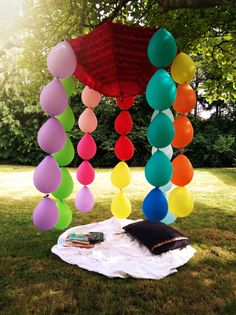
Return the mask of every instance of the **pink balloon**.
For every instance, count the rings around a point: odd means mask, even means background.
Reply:
[[[85,160],[89,160],[93,158],[95,156],[96,152],[97,149],[96,144],[92,136],[88,133],[86,133],[81,139],[78,144],[77,147],[77,152],[80,157]]]
[[[85,133],[92,133],[95,129],[96,131],[97,125],[97,120],[96,116],[91,108],[86,108],[81,114],[78,121],[79,128]]]
[[[76,208],[82,212],[87,212],[91,210],[93,208],[94,204],[94,198],[92,193],[88,187],[86,186],[85,186],[78,192],[76,196],[75,203]]]
[[[47,194],[56,191],[57,189],[60,185],[61,181],[61,177],[62,177],[60,169],[55,159],[51,156],[46,156],[40,163],[37,167],[34,173],[33,177],[33,181],[36,188],[41,192]]]
[[[33,222],[36,227],[40,230],[46,231],[51,229],[55,226],[57,222],[59,217],[59,213],[57,208],[54,202],[49,198],[43,198],[35,208],[33,214]]]
[[[91,164],[87,161],[83,161],[77,169],[76,174],[77,180],[83,185],[87,185],[91,184],[94,180],[95,176],[95,172]]]
[[[58,44],[52,48],[48,56],[47,61],[47,66],[50,73],[54,76],[58,78],[63,79],[71,76],[74,72],[76,68],[77,63],[76,56],[73,49],[69,43],[65,41]]]
[[[83,103],[86,107],[92,108],[96,107],[99,103],[101,99],[101,94],[98,92],[92,89],[91,89],[87,86],[86,85],[82,92],[81,98]]]
[[[64,128],[56,118],[50,118],[43,124],[38,133],[38,135],[37,140],[39,145],[42,150],[50,154],[54,153],[60,150],[64,147],[66,140],[66,134]]]
[[[50,115],[54,116],[62,114],[65,110],[67,106],[68,102],[67,95],[62,84],[59,79],[54,79],[45,86],[42,91],[40,95],[40,103],[43,110],[44,111]]]

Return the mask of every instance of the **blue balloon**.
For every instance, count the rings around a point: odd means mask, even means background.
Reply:
[[[153,188],[148,194],[145,198],[142,205],[143,212],[146,218],[152,221],[159,221],[163,219],[166,215],[168,211],[168,204],[167,200],[165,196],[158,188]]]
[[[177,217],[174,215],[169,211],[168,211],[165,217],[163,217],[165,218],[161,220],[161,222],[167,224],[171,224],[176,221]]]
[[[174,81],[167,71],[162,69],[158,69],[154,74],[149,81],[147,86],[146,93],[146,98],[148,103],[153,109],[162,110],[169,109],[167,108],[171,107],[174,102],[176,98],[176,85]]]
[[[163,152],[159,150],[159,151],[155,152],[152,156],[148,161],[145,167],[145,176],[147,180],[152,186],[159,187],[166,185],[170,180],[172,176],[172,164],[168,158]]]
[[[165,185],[158,188],[164,193],[170,190],[173,186],[172,182],[170,181]]]

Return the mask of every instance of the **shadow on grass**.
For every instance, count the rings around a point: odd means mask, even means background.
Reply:
[[[217,177],[223,182],[228,185],[235,186],[236,186],[236,168],[223,168],[225,169],[217,168],[213,168],[211,169],[207,169],[208,172]]]

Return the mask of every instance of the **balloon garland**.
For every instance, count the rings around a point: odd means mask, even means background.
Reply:
[[[46,194],[35,208],[33,214],[33,221],[35,226],[41,230],[48,230],[54,227],[60,229],[67,227],[70,223],[72,217],[71,212],[68,206],[64,201],[72,192],[73,188],[73,183],[69,173],[64,166],[70,163],[73,158],[74,153],[74,149],[69,137],[66,133],[73,127],[74,121],[72,109],[68,105],[69,88],[73,93],[72,82],[73,78],[69,78],[75,71],[77,61],[73,50],[69,43],[63,42],[52,48],[48,56],[47,61],[48,70],[55,78],[44,87],[40,95],[40,104],[44,112],[52,116],[43,125],[39,130],[37,140],[41,149],[49,155],[44,158],[37,167],[34,173],[33,180],[35,187],[41,192]],[[50,192],[59,199],[56,205],[49,197]]]
[[[161,221],[167,224],[173,223],[177,217],[186,216],[192,211],[193,203],[191,196],[184,186],[191,181],[193,174],[191,164],[187,158],[182,154],[182,148],[191,142],[193,135],[193,129],[189,120],[186,116],[179,116],[175,120],[170,109],[171,106],[180,113],[184,114],[189,111],[195,106],[196,100],[193,95],[194,91],[185,83],[191,81],[195,73],[195,67],[191,58],[182,52],[177,54],[177,48],[176,43],[172,35],[165,28],[160,28],[152,37],[148,46],[148,57],[151,63],[158,68],[148,83],[146,90],[146,98],[149,105],[155,110],[147,131],[147,136],[149,143],[153,146],[152,151],[152,156],[148,161],[145,168],[145,176],[148,182],[155,187],[148,193],[143,202],[143,212],[146,218],[155,221]],[[179,148],[181,150],[181,154],[170,163],[174,151],[172,146]],[[171,191],[168,202],[165,193],[172,188],[172,184],[180,186]],[[180,84],[176,90],[176,82]]]
[[[83,186],[76,196],[75,203],[77,209],[82,212],[88,212],[93,208],[94,204],[94,198],[92,193],[87,185],[91,184],[94,180],[95,176],[95,172],[89,160],[95,156],[97,150],[95,141],[91,135],[92,132],[96,130],[97,126],[97,120],[96,116],[93,111],[93,110],[99,103],[101,99],[100,93],[86,86],[82,92],[82,100],[83,104],[87,107],[81,114],[79,118],[78,123],[80,130],[85,133],[79,142],[77,146],[77,152],[80,157],[84,160],[77,169],[76,174],[77,179]]]
[[[129,185],[131,180],[131,173],[126,161],[132,158],[134,154],[134,147],[132,142],[127,136],[131,131],[133,127],[133,123],[132,118],[128,110],[133,104],[135,99],[131,96],[132,97],[121,98],[117,98],[117,103],[121,111],[115,120],[114,125],[115,131],[120,135],[118,139],[115,144],[115,154],[121,161],[116,165],[112,171],[111,176],[111,183],[121,191],[116,194],[112,201],[111,206],[111,211],[113,215],[119,219],[123,219],[128,217],[131,212],[131,204],[129,200],[125,194],[124,195],[123,189]]]

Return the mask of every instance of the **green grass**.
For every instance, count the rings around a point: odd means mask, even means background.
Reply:
[[[125,279],[110,279],[65,263],[51,253],[50,249],[56,242],[61,231],[40,232],[35,229],[31,221],[32,211],[42,196],[34,189],[32,183],[33,167],[0,166],[0,173],[0,287],[0,314],[87,314],[106,314],[110,315],[153,314],[236,314],[236,279],[235,272],[236,268],[235,253],[236,236],[235,231],[236,169],[202,169],[196,170],[194,179],[189,187],[195,199],[195,205],[194,212],[186,218],[177,220],[174,225],[187,235],[191,239],[193,247],[197,249],[197,253],[188,264],[180,268],[179,272],[158,281],[151,280]],[[96,197],[96,204],[94,210],[87,214],[81,214],[75,209],[73,199],[80,186],[76,183],[74,195],[68,201],[73,211],[73,221],[71,226],[79,225],[110,218],[110,206],[111,198],[117,190],[110,185],[110,171],[99,169],[94,184],[90,186]],[[142,168],[133,168],[133,182],[126,191],[132,201],[133,211],[130,219],[142,218],[141,203],[150,186],[145,182]]]

